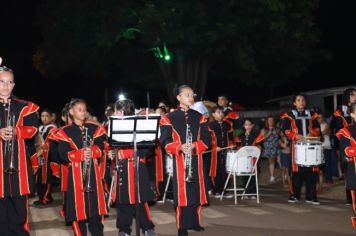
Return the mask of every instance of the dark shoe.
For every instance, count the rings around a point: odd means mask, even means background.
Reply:
[[[42,201],[46,204],[49,204],[53,202],[53,198],[51,197],[49,197],[45,199]]]
[[[187,229],[178,229],[178,236],[188,236],[188,232]]]
[[[33,203],[35,207],[41,207],[47,204],[45,204],[45,203],[40,200],[36,200],[38,201],[34,201]]]
[[[193,230],[198,232],[203,231],[205,231],[205,228],[199,225],[195,227],[194,226]]]
[[[288,200],[289,203],[296,203],[300,200],[299,199],[293,196],[291,196]]]
[[[316,205],[320,205],[320,202],[317,200],[306,200],[305,202],[309,204]]]
[[[144,235],[147,236],[157,236],[157,235],[153,229],[148,229],[150,230],[145,231]]]

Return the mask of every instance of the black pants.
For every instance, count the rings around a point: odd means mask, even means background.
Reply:
[[[306,195],[305,199],[310,201],[317,200],[316,184],[317,178],[317,173],[312,171],[314,170],[310,167],[299,167],[298,172],[292,172],[292,190],[291,195],[297,198],[298,199],[300,199],[301,191],[301,187],[305,181]]]
[[[75,236],[87,236],[87,224],[88,222],[88,227],[91,234],[92,235],[98,236],[102,236],[105,234],[103,233],[104,227],[102,223],[102,216],[98,215],[97,216],[89,218],[90,219],[78,221],[73,221],[72,225],[74,232]]]
[[[226,168],[226,160],[224,156],[219,155],[217,158],[216,176],[214,179],[214,193],[222,193],[225,182],[226,182],[227,176],[225,168]]]
[[[176,213],[177,227],[181,229],[192,229],[198,227],[196,226],[200,226],[200,214],[201,206],[188,206],[184,207],[177,207],[176,209]]]
[[[133,204],[121,204],[117,203],[117,221],[116,223],[119,230],[119,232],[125,232],[125,233],[130,235],[131,233],[132,218],[136,216],[135,205]],[[140,203],[139,206],[139,218],[140,228],[144,231],[155,228],[154,227],[154,225],[151,219],[148,205],[145,201],[145,203]]]
[[[40,201],[46,204],[48,201],[52,201],[53,199],[51,195],[51,190],[52,192],[50,181],[49,182],[50,176],[47,176],[47,183],[43,184],[42,181],[42,170],[43,166],[40,166],[40,167],[37,172],[36,184],[36,188],[38,195]]]
[[[256,180],[255,176],[252,176],[248,185],[247,187],[246,185],[247,183],[249,178],[251,177],[249,176],[243,176],[243,187],[246,187],[246,193],[249,194],[255,194],[257,192],[256,189]]]
[[[27,196],[16,196],[14,197],[6,197],[0,199],[0,234],[3,236],[30,236],[29,232],[27,202]]]

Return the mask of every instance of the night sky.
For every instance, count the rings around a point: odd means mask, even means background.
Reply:
[[[105,99],[104,87],[109,88],[109,101],[114,101],[121,88],[140,106],[144,106],[147,91],[143,91],[127,82],[124,86],[116,81],[108,82],[104,84],[100,81],[88,81],[83,78],[78,78],[73,75],[58,81],[45,78],[32,67],[32,57],[41,41],[41,34],[39,28],[36,24],[36,9],[40,1],[8,1],[2,5],[0,12],[1,35],[0,40],[0,55],[3,59],[3,64],[13,69],[15,73],[16,86],[14,93],[21,99],[33,101],[43,107],[49,107],[58,112],[71,97],[81,97],[87,100],[99,117],[104,109]],[[209,78],[206,93],[206,99],[216,100],[218,94],[224,92],[228,94],[232,100],[241,104],[246,107],[263,107],[263,102],[269,98],[287,95],[293,92],[356,84],[356,36],[355,32],[356,14],[356,0],[322,0],[319,7],[315,13],[315,20],[322,33],[322,37],[319,47],[326,49],[332,54],[332,59],[320,65],[312,65],[307,72],[287,86],[270,91],[266,88],[249,87],[234,81],[226,81],[222,85],[221,78]],[[165,91],[149,91],[151,99],[151,105],[154,107]]]

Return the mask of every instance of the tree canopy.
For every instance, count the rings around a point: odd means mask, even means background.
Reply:
[[[134,58],[140,57],[144,58],[144,62],[138,65],[143,68],[130,68],[134,70],[148,71],[148,77],[155,85],[166,85],[167,92],[178,83],[191,83],[202,95],[209,76],[222,74],[226,77],[249,83],[272,86],[290,81],[299,76],[311,65],[327,58],[326,52],[317,47],[320,35],[312,15],[318,4],[317,0],[284,1],[280,0],[198,0],[194,1],[186,0],[179,1],[169,0],[140,0],[134,1],[112,0],[102,1],[96,0],[80,1],[66,0],[58,1],[43,1],[38,11],[38,19],[43,35],[43,42],[34,57],[35,67],[48,77],[56,78],[71,70],[84,77],[115,77],[118,70],[124,64],[129,67]],[[161,76],[151,76],[156,71],[151,67],[155,56],[161,72]],[[165,60],[158,56],[165,53],[170,53],[170,60]],[[211,67],[218,68],[215,72],[211,71]]]

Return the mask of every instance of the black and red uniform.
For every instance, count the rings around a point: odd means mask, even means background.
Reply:
[[[52,179],[49,158],[48,160],[49,154],[49,150],[47,149],[49,145],[46,143],[50,141],[47,138],[51,132],[55,131],[57,127],[53,124],[48,124],[50,125],[41,125],[39,128],[39,135],[42,137],[38,137],[44,142],[45,148],[43,148],[43,152],[41,156],[37,157],[39,158],[39,168],[37,172],[36,184],[38,196],[39,198],[39,202],[43,204],[47,204],[53,201],[53,199],[51,195],[51,190],[52,186],[51,182],[53,182]]]
[[[264,140],[264,136],[262,134],[258,134],[254,131],[249,134],[245,133],[241,134],[238,138],[239,143],[241,143],[241,147],[248,146],[259,146],[262,141]],[[256,193],[256,183],[255,176],[252,176],[248,186],[246,186],[247,182],[248,182],[249,176],[243,176],[243,184],[246,188],[246,193],[248,194],[252,194]],[[256,161],[256,159],[254,157],[252,161],[254,165]]]
[[[345,105],[342,105],[341,107],[336,110],[333,114],[332,118],[331,127],[335,132],[335,135],[340,129],[348,127],[352,122],[351,115],[350,117],[349,111],[349,107]],[[335,144],[335,148],[338,150],[339,150],[339,146],[338,139],[334,140],[338,143]]]
[[[135,205],[136,201],[134,160],[134,150],[131,148],[124,148],[120,149],[113,149],[117,152],[118,162],[118,170],[114,181],[116,182],[115,187],[113,191],[114,195],[112,198],[115,199],[117,210],[117,227],[119,231],[131,235],[131,230],[132,220],[135,215]],[[138,149],[137,156],[139,159],[139,194],[138,198],[139,202],[139,219],[140,227],[144,232],[151,229],[154,229],[154,225],[151,218],[149,208],[147,202],[156,200],[154,188],[150,180],[146,165],[146,159],[149,152],[147,149]]]
[[[346,190],[350,190],[352,199],[352,203],[354,215],[351,219],[353,227],[356,231],[356,123],[349,126],[340,130],[337,134],[337,136],[340,140],[340,149],[342,158],[345,159],[346,164],[345,169]]]
[[[318,202],[317,197],[316,185],[317,177],[319,170],[317,166],[308,167],[302,166],[298,166],[295,160],[295,153],[296,135],[299,134],[305,137],[309,134],[310,136],[317,137],[321,136],[320,125],[317,120],[318,114],[305,109],[302,113],[295,110],[290,111],[292,112],[285,113],[281,115],[282,121],[282,130],[285,134],[292,142],[291,148],[292,160],[291,164],[292,164],[291,180],[290,189],[290,198],[289,200],[294,202],[300,200],[301,187],[305,181],[306,189],[306,201]],[[303,128],[303,122],[304,124],[304,131]]]
[[[28,212],[28,202],[27,195],[30,194],[30,189],[34,186],[33,179],[33,168],[38,169],[38,161],[34,144],[34,137],[38,129],[39,119],[37,112],[39,107],[33,103],[12,98],[9,104],[0,102],[0,128],[6,127],[8,112],[10,108],[10,115],[15,115],[15,134],[13,150],[13,155],[14,165],[18,172],[13,174],[5,173],[9,165],[10,158],[3,156],[6,141],[0,138],[0,231],[2,235],[29,235]]]
[[[347,127],[352,123],[352,119],[350,114],[349,113],[349,107],[345,105],[341,105],[333,114],[333,116],[331,124],[331,129],[334,130],[334,133],[337,134],[339,130],[340,130]],[[343,172],[346,169],[348,164],[345,162],[344,158],[341,158],[341,162],[342,170]],[[340,146],[339,141],[338,139],[334,139],[334,147],[336,150],[340,150]],[[351,203],[352,199],[350,191],[346,189],[346,195],[347,201]]]
[[[64,219],[65,215],[65,208],[66,201],[65,192],[67,191],[68,175],[68,164],[70,163],[61,160],[59,153],[58,148],[59,137],[57,137],[57,133],[62,129],[66,127],[67,126],[63,126],[63,127],[52,129],[52,132],[48,135],[45,143],[48,157],[48,161],[50,166],[51,174],[56,179],[60,180],[60,189],[62,193],[63,197],[62,202],[62,207],[60,210],[60,214]]]
[[[57,131],[56,136],[58,143],[58,149],[61,161],[67,164],[68,176],[66,185],[67,189],[64,195],[66,200],[65,209],[65,218],[67,222],[73,222],[72,225],[75,235],[87,235],[86,224],[89,223],[89,230],[92,235],[103,235],[103,226],[102,222],[107,210],[105,200],[103,182],[99,166],[103,153],[104,143],[106,139],[106,133],[104,129],[92,123],[85,123],[82,127],[74,123],[73,124],[62,128]],[[90,192],[84,192],[83,168],[84,162],[84,129],[87,128],[88,135],[92,140],[91,148],[92,152],[92,162],[90,172],[90,179],[91,185],[94,191]]]
[[[209,176],[210,176],[213,184],[213,192],[218,194],[222,192],[227,177],[226,170],[226,152],[224,151],[217,152],[216,148],[218,147],[222,148],[233,145],[233,128],[231,123],[224,121],[220,122],[216,121],[212,121],[214,122],[209,123],[209,127],[212,138],[211,147],[211,160]]]
[[[211,139],[207,124],[207,119],[197,111],[190,109],[185,112],[183,109],[178,109],[163,117],[160,121],[161,129],[161,134],[160,141],[162,145],[168,153],[173,154],[173,186],[174,204],[176,207],[176,213],[177,227],[182,230],[200,228],[200,214],[201,206],[208,203],[208,197],[205,185],[203,170],[203,166],[202,153],[210,147]],[[181,146],[186,143],[186,133],[188,125],[189,125],[192,137],[192,143],[194,147],[192,154],[192,182],[185,181],[186,172],[185,167],[185,157],[182,151],[180,151]]]

